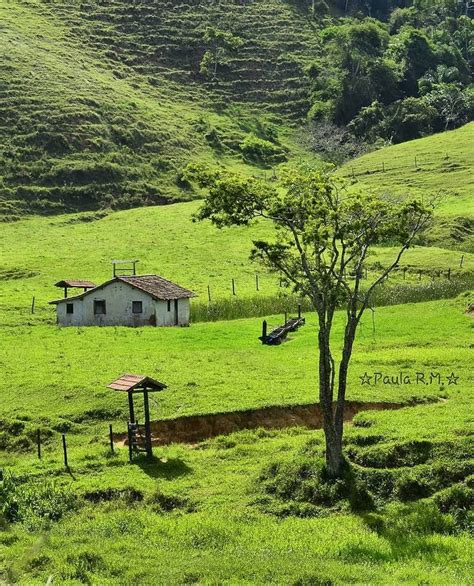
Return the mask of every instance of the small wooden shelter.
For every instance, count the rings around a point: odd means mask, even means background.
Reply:
[[[81,288],[85,292],[90,289],[97,287],[93,282],[87,280],[83,280],[65,279],[67,280],[62,280],[54,284],[57,287],[64,288],[64,298],[68,298],[68,288]]]
[[[165,384],[146,376],[133,374],[125,374],[107,386],[109,388],[118,391],[126,392],[128,394],[129,410],[128,435],[129,451],[130,462],[132,460],[133,452],[146,452],[148,457],[152,457],[151,429],[150,424],[149,393],[161,391],[168,387]],[[134,398],[134,394],[143,393],[145,425],[144,423],[144,431],[135,418]]]

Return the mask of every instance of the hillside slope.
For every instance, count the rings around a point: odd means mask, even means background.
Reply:
[[[474,123],[470,123],[459,129],[388,147],[367,154],[346,164],[342,169],[342,174],[355,183],[372,188],[382,193],[416,196],[426,199],[438,195],[440,199],[436,214],[437,218],[435,225],[429,232],[429,243],[444,247],[448,245],[474,252],[474,176],[472,170],[474,166],[473,146],[474,142]]]
[[[229,166],[246,167],[239,144],[250,131],[271,142],[284,159],[287,149],[278,143],[288,143],[289,124],[305,112],[307,92],[303,75],[304,53],[308,59],[317,42],[312,26],[303,15],[281,0],[264,0],[244,5],[230,0],[215,8],[203,1],[185,5],[179,0],[131,4],[125,1],[71,3],[21,0],[0,5],[0,121],[0,213],[11,215],[32,212],[70,211],[110,206],[127,207],[192,197],[191,189],[180,177],[182,167],[194,157]],[[209,25],[219,26],[223,19],[231,23],[234,36],[239,39],[238,51],[219,51],[218,67],[211,79],[199,72],[200,62],[211,43],[205,40]],[[270,123],[274,111],[278,112],[279,131]]]

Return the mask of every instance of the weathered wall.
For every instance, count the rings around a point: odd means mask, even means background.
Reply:
[[[178,319],[176,324],[175,315],[175,304],[174,300],[171,300],[170,305],[170,309],[168,312],[168,305],[167,301],[156,301],[156,307],[157,325],[162,326],[187,325],[189,324],[190,310],[190,304],[189,299],[180,299],[178,302]]]

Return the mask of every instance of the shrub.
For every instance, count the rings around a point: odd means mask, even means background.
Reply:
[[[240,147],[245,159],[252,162],[262,163],[264,164],[279,163],[285,161],[287,157],[283,149],[277,145],[267,140],[258,137],[253,133],[247,135],[241,143]]]
[[[452,515],[455,521],[457,528],[468,531],[469,533],[474,534],[474,490],[465,483],[455,485],[437,493],[432,499],[442,513],[448,513]]]
[[[153,509],[157,512],[171,512],[176,510],[183,509],[187,512],[190,512],[195,510],[194,506],[190,503],[188,499],[180,497],[176,495],[167,495],[158,490],[146,501],[153,506]]]
[[[22,483],[16,478],[10,475],[4,478],[0,485],[0,513],[10,522],[24,523],[30,529],[40,528],[50,522],[59,520],[66,512],[75,508],[77,504],[74,494],[68,489],[48,480],[37,480],[27,483]]]
[[[411,441],[400,443],[381,444],[356,452],[354,456],[354,461],[363,466],[378,468],[391,468],[403,466],[412,466],[424,463],[430,458],[432,447],[431,441]]]
[[[350,508],[359,511],[373,509],[373,501],[363,483],[355,477],[351,468],[347,464],[343,478],[332,478],[328,475],[324,460],[315,458],[308,460],[302,456],[290,462],[272,463],[262,471],[259,480],[267,494],[294,507],[296,503],[304,503],[321,507],[334,507],[338,509]],[[313,516],[315,511],[310,508]]]
[[[429,484],[426,480],[416,477],[416,475],[404,474],[398,477],[395,483],[394,492],[395,496],[402,501],[409,501],[416,500],[427,497],[431,494],[431,488]]]

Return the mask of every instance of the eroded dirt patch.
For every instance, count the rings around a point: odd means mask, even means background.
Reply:
[[[155,421],[151,423],[152,437],[152,444],[159,445],[174,443],[193,443],[205,440],[216,436],[229,434],[244,429],[253,429],[257,428],[278,429],[300,426],[312,429],[318,429],[322,427],[322,413],[319,404],[310,404],[279,407],[270,407],[241,411],[191,416],[185,416],[174,419]],[[361,411],[372,410],[390,410],[399,409],[408,405],[399,403],[369,402],[346,402],[345,421],[351,421],[355,415]],[[126,434],[114,434],[117,442],[127,443]]]

